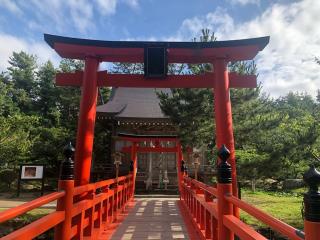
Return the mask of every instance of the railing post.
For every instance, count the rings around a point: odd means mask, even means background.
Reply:
[[[194,217],[196,217],[196,200],[194,196],[196,189],[193,182],[191,180],[191,211]]]
[[[207,210],[205,210],[205,236],[207,239],[211,237],[211,215],[209,211]],[[209,203],[207,202],[212,202],[212,198],[211,200],[210,195],[207,191],[204,192],[205,202]]]
[[[220,164],[218,165],[217,174],[217,182],[218,182],[217,186],[218,208],[218,240],[234,240],[234,235],[228,228],[224,226],[223,221],[224,215],[233,215],[233,208],[232,204],[225,200],[225,195],[232,194],[232,188],[231,167],[229,163],[227,163],[228,157],[229,159],[230,153],[224,144],[219,150],[218,155],[221,160]]]
[[[320,172],[318,172],[314,166],[310,166],[309,170],[304,174],[303,178],[309,188],[308,192],[304,194],[304,215],[305,219],[304,222],[305,240],[318,240],[320,236],[320,192],[318,191],[318,187],[320,183]]]
[[[137,144],[136,142],[132,142],[131,155],[131,156],[133,163],[133,178],[132,195],[134,199],[135,188],[135,184],[137,171]]]
[[[65,211],[65,217],[64,221],[55,228],[55,240],[70,240],[71,232],[71,227],[73,202],[74,182],[74,163],[72,159],[74,153],[74,149],[70,142],[64,149],[65,160],[62,162],[60,172],[59,185],[58,187],[59,191],[65,191],[65,197],[58,199],[57,204],[57,211]]]
[[[132,160],[130,160],[129,173],[130,175],[131,173],[131,175],[128,180],[129,193],[128,196],[129,194],[128,198],[130,199],[133,193],[133,182],[134,166],[134,161]]]
[[[185,183],[184,179],[185,175],[185,163],[183,159],[181,162],[181,164],[180,171],[182,176],[181,189],[181,191],[180,196],[182,200],[185,200]]]
[[[181,201],[182,188],[183,176],[181,170],[181,163],[183,160],[183,156],[181,143],[179,141],[176,143],[177,147],[177,162],[178,178],[178,186],[180,199]]]

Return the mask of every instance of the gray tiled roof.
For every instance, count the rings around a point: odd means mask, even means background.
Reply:
[[[113,116],[118,119],[120,118],[159,119],[169,119],[169,117],[165,116],[162,112],[159,105],[160,100],[157,96],[156,91],[160,91],[168,93],[170,92],[170,89],[158,89],[158,90],[151,88],[130,88],[120,87],[118,88],[113,88],[109,101],[105,104],[97,107],[97,114],[101,116]]]

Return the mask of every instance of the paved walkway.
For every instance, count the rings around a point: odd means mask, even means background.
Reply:
[[[156,240],[163,239],[167,240],[176,239],[189,239],[186,227],[180,213],[177,203],[178,198],[135,198],[136,204],[125,219],[119,226],[112,236],[110,240],[126,240],[149,239]]]

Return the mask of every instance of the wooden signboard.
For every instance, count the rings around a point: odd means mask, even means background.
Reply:
[[[43,195],[44,189],[44,181],[45,165],[43,164],[21,164],[20,167],[19,175],[18,179],[17,196],[21,195],[20,194],[21,186],[21,182],[24,181],[30,181],[32,180],[41,181],[41,195]]]

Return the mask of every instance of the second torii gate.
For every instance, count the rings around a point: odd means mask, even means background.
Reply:
[[[237,196],[237,182],[234,143],[230,95],[229,88],[253,88],[257,86],[255,75],[240,75],[228,72],[227,66],[229,62],[249,60],[253,59],[269,42],[269,37],[256,38],[240,40],[207,42],[149,42],[105,41],[70,38],[45,34],[45,41],[63,58],[79,59],[85,61],[85,68],[83,72],[67,73],[58,73],[56,77],[56,84],[62,86],[82,86],[82,91],[80,111],[79,116],[75,160],[75,177],[76,185],[83,185],[89,183],[93,143],[98,87],[102,86],[111,87],[167,88],[213,88],[215,101],[214,102],[216,127],[216,145],[218,150],[224,143],[231,152],[230,161],[232,168],[232,179],[233,195]],[[209,63],[213,65],[213,72],[200,75],[167,75],[168,63]],[[112,74],[105,71],[97,71],[100,62],[115,62],[144,63],[145,74]]]
[[[183,159],[182,147],[180,141],[178,137],[174,135],[135,135],[131,134],[119,133],[117,139],[126,141],[131,142],[131,146],[122,148],[122,152],[130,153],[130,156],[133,162],[133,177],[135,182],[137,171],[137,153],[141,152],[172,153],[176,153],[176,161],[178,180],[178,188],[181,193],[181,184],[183,180],[183,172],[181,171],[181,167]],[[141,142],[154,142],[156,146],[152,147],[140,147],[137,145]],[[174,142],[176,146],[172,147],[162,147],[160,143],[164,141],[167,142]],[[181,199],[181,194],[180,197]]]

